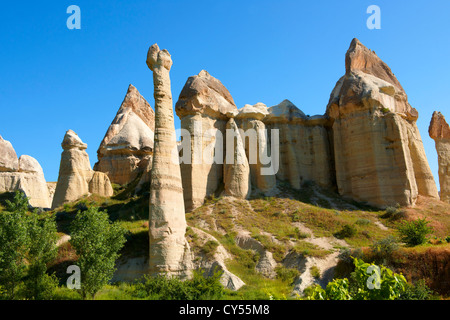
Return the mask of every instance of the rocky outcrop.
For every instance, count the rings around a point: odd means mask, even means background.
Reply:
[[[5,192],[12,192],[22,190],[29,199],[29,204],[34,207],[46,208],[50,208],[50,198],[42,168],[36,159],[27,155],[23,155],[18,159],[15,151],[10,142],[5,140],[0,135],[0,193]]]
[[[55,191],[52,204],[52,208],[56,208],[67,202],[75,201],[88,194],[95,193],[101,196],[108,197],[113,196],[113,190],[109,179],[107,175],[101,172],[96,172],[91,169],[89,157],[86,151],[87,147],[74,131],[68,130],[65,135],[61,145],[63,149],[60,165],[58,180]]]
[[[438,170],[440,186],[440,200],[450,203],[450,127],[446,121],[444,116],[439,112],[435,111],[432,116],[429,128],[429,134],[431,138],[435,141],[435,145],[438,155],[438,162],[439,168]]]
[[[106,173],[112,183],[122,184],[127,184],[137,179],[144,180],[141,182],[149,182],[152,159],[154,139],[154,112],[148,103],[142,96],[134,86],[130,84],[126,95],[115,117],[107,131],[103,139],[97,152],[98,156],[98,162],[94,165],[94,170]]]
[[[340,194],[359,201],[365,201],[375,206],[405,205],[409,206],[414,204],[418,194],[436,198],[438,195],[436,186],[424,152],[423,144],[416,123],[418,112],[409,105],[406,94],[389,67],[372,51],[363,46],[357,39],[354,38],[346,55],[346,73],[337,83],[330,97],[326,113],[333,122],[332,129],[337,186]]]
[[[276,186],[276,178],[274,170],[270,171],[272,162],[270,144],[269,138],[270,132],[267,132],[264,122],[262,121],[269,113],[267,106],[261,102],[254,105],[248,104],[241,108],[235,118],[241,132],[245,153],[249,163],[251,174],[251,184],[264,193],[268,195],[273,191]]]
[[[331,150],[330,139],[327,128],[331,125],[327,116],[315,116],[311,117],[307,116],[291,102],[289,100],[285,100],[279,104],[268,108],[269,114],[265,117],[264,122],[269,130],[278,130],[279,134],[279,169],[276,174],[277,178],[283,180],[288,181],[293,188],[300,189],[303,183],[307,181],[313,181],[323,187],[332,187],[334,184],[334,174]]]
[[[12,145],[9,141],[5,140],[0,136],[0,172],[17,172],[19,168],[19,163],[17,155]]]
[[[175,132],[170,78],[169,74],[172,64],[171,56],[167,50],[160,50],[156,43],[149,48],[147,59],[147,65],[153,72],[155,107],[155,137],[153,161],[151,173],[149,226],[150,249],[149,272],[154,275],[163,273],[183,278],[188,277],[191,269],[191,255],[189,245],[185,237],[186,224],[180,167],[178,161],[177,147]]]
[[[246,199],[251,193],[250,169],[243,144],[242,139],[237,126],[233,118],[228,121],[226,128],[228,132],[226,137],[227,143],[226,147],[227,153],[224,166],[224,187],[226,195],[242,199]]]
[[[184,161],[180,164],[182,176],[185,205],[186,210],[189,211],[203,204],[206,197],[212,195],[223,182],[223,154],[225,139],[225,128],[229,114],[237,113],[237,109],[230,94],[220,81],[212,77],[207,71],[203,70],[197,75],[189,77],[181,92],[175,107],[176,113],[181,120],[181,129],[185,130],[186,136],[182,138],[182,152]],[[216,132],[220,132],[221,137],[216,137]],[[207,159],[220,159],[220,161],[211,161]],[[220,153],[214,154],[214,150]]]

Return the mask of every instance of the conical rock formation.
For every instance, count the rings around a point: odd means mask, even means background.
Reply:
[[[107,131],[103,139],[97,152],[98,156],[98,162],[94,165],[94,170],[103,172],[107,174],[112,183],[122,184],[127,184],[138,178],[146,182],[150,180],[150,171],[152,160],[154,137],[154,112],[148,103],[142,96],[134,86],[130,84],[126,95],[115,117]]]
[[[74,131],[68,130],[65,135],[61,145],[63,149],[61,157],[60,167],[58,179],[53,199],[52,208],[56,208],[67,202],[75,201],[79,199],[83,196],[91,193],[95,193],[101,196],[109,197],[113,195],[113,190],[109,178],[103,172],[94,172],[91,168],[88,154],[86,153],[87,146],[78,136]]]
[[[429,128],[429,134],[431,138],[435,141],[435,145],[438,155],[439,174],[440,190],[440,200],[450,203],[450,127],[446,121],[444,116],[439,112],[435,111],[432,117]]]

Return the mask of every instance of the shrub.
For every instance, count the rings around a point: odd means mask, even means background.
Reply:
[[[276,275],[277,273],[277,278],[282,280],[290,285],[294,283],[296,279],[300,276],[300,272],[297,269],[293,268],[287,268],[283,266],[277,266],[275,269]]]
[[[201,250],[208,258],[213,258],[213,257],[216,252],[219,245],[219,243],[218,242],[213,240],[208,240],[203,246]]]
[[[359,219],[354,223],[362,226],[365,226],[371,224],[371,221],[368,219],[367,219],[361,218],[363,219]]]
[[[414,284],[407,284],[405,291],[401,296],[400,299],[403,300],[429,300],[433,299],[433,292],[426,284],[424,279],[420,279]]]
[[[427,235],[432,232],[432,228],[428,226],[429,222],[424,218],[422,219],[418,219],[414,221],[407,221],[401,224],[398,228],[399,233],[403,242],[404,242],[409,246],[414,246],[419,245],[425,243]]]
[[[203,269],[198,271],[193,271],[193,276],[191,279],[183,281],[175,277],[172,277],[161,275],[154,277],[144,276],[144,282],[137,283],[128,290],[133,297],[142,299],[165,300],[203,300],[220,299],[224,293],[224,289],[220,282],[222,271],[217,271],[210,277],[205,276]]]
[[[393,252],[397,250],[399,247],[399,243],[398,245],[397,239],[391,235],[387,237],[378,241],[374,242],[370,248],[371,251],[375,258],[376,262],[386,264],[386,262],[390,260],[391,257]]]
[[[320,279],[321,275],[320,270],[317,266],[312,266],[310,270],[311,275],[316,279]]]
[[[369,264],[359,259],[354,258],[355,271],[351,275],[351,279],[336,279],[328,283],[326,288],[322,289],[319,285],[307,291],[307,298],[311,300],[391,300],[400,299],[406,290],[407,283],[403,275],[394,273],[393,271],[383,266],[378,266],[374,264]]]
[[[385,210],[385,214],[382,215],[381,218],[384,218],[392,220],[398,220],[402,218],[405,218],[406,215],[404,211],[400,210],[400,207],[398,206],[396,207],[387,207]]]
[[[357,232],[356,228],[354,226],[347,224],[343,226],[343,227],[340,231],[334,234],[334,236],[340,239],[349,238],[354,236]]]

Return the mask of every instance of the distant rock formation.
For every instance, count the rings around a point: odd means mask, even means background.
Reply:
[[[233,139],[233,141],[227,140],[227,149],[228,153],[224,165],[224,184],[225,194],[229,196],[233,196],[237,198],[246,199],[251,194],[251,186],[250,169],[239,130],[233,118],[228,121],[226,128],[234,134],[227,136],[227,139]]]
[[[23,155],[18,159],[14,149],[10,142],[5,140],[0,135],[0,193],[5,192],[12,192],[22,190],[29,199],[29,204],[34,207],[46,208],[50,208],[50,198],[47,186],[42,168],[36,159],[27,155]]]
[[[154,139],[154,112],[148,103],[142,96],[134,86],[130,84],[126,95],[115,117],[107,131],[103,139],[97,152],[98,156],[98,162],[94,165],[94,170],[106,173],[111,182],[123,185],[131,182],[138,178],[140,179],[140,184],[150,181],[150,171],[152,163],[152,159]]]
[[[229,118],[227,113],[237,113],[237,108],[229,92],[221,82],[212,76],[207,71],[203,70],[197,75],[189,77],[180,94],[175,107],[176,113],[181,120],[181,128],[187,130],[191,136],[190,163],[181,163],[181,169],[186,210],[189,211],[203,204],[205,198],[213,194],[223,182],[223,164],[217,162],[209,163],[203,159],[203,154],[208,153],[213,159],[215,149],[223,150],[226,124]],[[217,139],[214,134],[204,134],[218,129],[224,139]],[[184,153],[190,151],[183,148]]]
[[[61,145],[63,149],[61,157],[60,167],[58,179],[53,199],[52,208],[56,208],[67,202],[75,201],[79,199],[83,196],[91,193],[95,193],[101,196],[108,197],[113,196],[113,190],[109,179],[107,175],[101,172],[96,172],[91,169],[89,157],[86,151],[87,147],[74,131],[68,130],[65,135]]]
[[[334,184],[334,173],[332,159],[330,140],[328,129],[330,122],[327,117],[318,115],[311,117],[307,116],[291,102],[288,100],[284,100],[280,104],[273,106],[268,109],[269,114],[263,120],[268,130],[279,129],[279,169],[277,173],[277,178],[281,180],[289,181],[292,187],[296,189],[300,189],[303,183],[308,181],[312,181],[323,187],[332,187]]]
[[[438,198],[437,188],[427,161],[422,142],[416,123],[418,112],[409,105],[406,94],[389,67],[372,51],[363,46],[357,39],[353,39],[346,55],[346,73],[337,83],[330,97],[326,113],[333,121],[332,129],[337,187],[341,195],[382,207],[399,204],[409,206],[414,205],[418,194]]]
[[[429,135],[435,142],[436,149],[438,154],[439,175],[440,189],[440,200],[450,203],[450,128],[443,115],[439,112],[435,111],[432,116],[429,128]]]
[[[262,121],[269,113],[267,106],[262,103],[258,103],[254,105],[248,104],[241,108],[235,118],[238,125],[244,136],[242,137],[245,148],[246,157],[248,159],[251,172],[251,184],[264,193],[270,194],[276,186],[276,175],[267,173],[261,171],[264,169],[268,170],[269,164],[260,155],[265,155],[268,159],[271,155],[269,136],[266,132],[266,127],[263,121]],[[253,143],[255,150],[250,150],[250,144],[252,137],[250,136],[250,132],[254,133],[256,136]]]
[[[149,48],[147,59],[147,65],[153,72],[155,107],[155,139],[153,161],[151,173],[149,232],[150,244],[149,272],[153,275],[162,274],[172,275],[184,278],[189,276],[192,265],[190,247],[185,237],[186,223],[180,167],[178,163],[177,147],[175,132],[171,88],[169,72],[172,65],[171,56],[167,50],[160,50],[156,43]]]

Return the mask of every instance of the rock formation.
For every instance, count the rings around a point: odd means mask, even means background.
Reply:
[[[246,156],[249,162],[251,173],[251,184],[264,193],[269,194],[276,187],[276,177],[274,173],[269,174],[270,164],[266,161],[271,158],[271,154],[269,138],[270,133],[266,131],[266,126],[262,120],[269,114],[267,106],[262,103],[258,103],[252,106],[248,104],[241,108],[235,118],[239,127],[243,132],[243,140]],[[263,155],[267,158],[263,160],[261,155]]]
[[[180,94],[175,107],[176,113],[181,120],[181,128],[189,132],[191,139],[187,146],[186,141],[182,144],[184,157],[188,161],[180,163],[183,183],[185,205],[187,212],[203,204],[206,197],[212,195],[223,182],[223,158],[218,161],[205,161],[204,153],[209,158],[221,158],[225,154],[219,153],[214,155],[214,151],[224,150],[225,136],[225,129],[229,113],[237,113],[237,109],[230,94],[220,81],[212,77],[207,71],[203,70],[197,75],[189,77]],[[221,134],[222,140],[215,135],[218,130]]]
[[[154,275],[163,273],[181,277],[189,276],[191,256],[188,242],[185,238],[186,224],[180,167],[178,163],[177,145],[175,135],[173,109],[169,71],[172,65],[171,56],[167,50],[160,50],[156,43],[149,48],[147,59],[147,65],[153,72],[155,107],[155,137],[153,161],[151,175],[149,231],[150,247],[149,272]]]
[[[331,124],[326,116],[315,116],[311,117],[307,116],[292,103],[289,100],[285,100],[279,104],[268,108],[269,113],[264,120],[264,122],[269,130],[275,129],[279,130],[279,169],[276,175],[278,179],[289,181],[293,188],[300,189],[303,183],[307,181],[313,181],[323,187],[333,187],[334,177],[332,163],[332,156],[330,146],[330,141],[327,128]]]
[[[96,172],[91,169],[89,157],[86,151],[87,145],[83,143],[76,133],[69,129],[65,135],[61,145],[63,149],[61,157],[60,167],[58,179],[53,199],[52,208],[56,208],[67,202],[75,201],[79,199],[83,196],[91,193],[95,193],[101,196],[109,197],[113,195],[113,190],[109,179],[107,175],[101,172]]]
[[[245,199],[251,194],[250,169],[239,130],[233,118],[228,121],[226,128],[228,132],[226,137],[227,141],[227,155],[225,159],[224,170],[224,182],[225,194],[229,196],[233,196],[237,198]]]
[[[134,86],[130,84],[126,95],[115,117],[107,131],[103,139],[97,152],[98,156],[98,162],[94,165],[94,170],[103,172],[107,174],[111,182],[123,185],[131,182],[138,178],[143,182],[149,182],[150,178],[150,171],[152,162],[154,131],[154,112],[148,103],[142,96]]]
[[[10,142],[5,140],[0,135],[0,193],[5,192],[13,192],[19,190],[23,191],[29,199],[29,204],[34,207],[46,208],[50,208],[50,198],[42,168],[36,159],[27,155],[23,155],[18,159],[15,151]]]
[[[418,194],[438,198],[437,189],[427,161],[422,142],[416,123],[418,112],[409,105],[406,94],[389,67],[372,51],[363,46],[357,39],[353,39],[346,55],[346,73],[337,83],[330,97],[326,113],[333,122],[332,128],[337,186],[340,194],[359,201],[364,201],[377,206],[405,205],[409,206],[414,204]]]
[[[450,203],[450,128],[446,121],[444,116],[439,112],[434,111],[429,128],[429,135],[435,142],[436,149],[438,154],[439,175],[440,189],[440,200]]]

